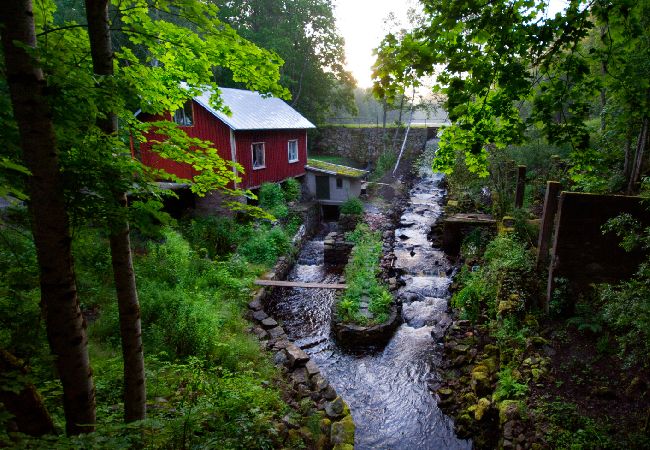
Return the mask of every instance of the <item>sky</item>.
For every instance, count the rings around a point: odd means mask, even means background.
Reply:
[[[346,43],[345,47],[348,70],[352,72],[359,86],[364,88],[372,86],[371,77],[371,68],[375,60],[371,50],[377,47],[388,30],[384,22],[390,13],[394,12],[397,19],[407,25],[406,12],[409,7],[417,4],[417,0],[334,0],[334,10],[337,26]],[[553,14],[561,10],[566,3],[564,0],[550,0],[549,12]]]

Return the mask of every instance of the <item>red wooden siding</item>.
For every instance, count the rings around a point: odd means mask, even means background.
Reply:
[[[237,161],[244,167],[245,173],[242,177],[242,188],[254,188],[259,186],[264,182],[278,182],[290,177],[304,175],[307,156],[306,130],[260,130],[258,131],[239,131],[235,132],[237,151]],[[252,143],[265,142],[265,169],[252,169]],[[288,140],[298,140],[298,160],[290,164],[288,159]]]
[[[256,131],[236,131],[235,135],[237,151],[236,156],[237,162],[243,166],[245,172],[238,174],[242,181],[237,187],[244,188],[254,188],[259,186],[264,182],[278,182],[290,177],[296,177],[304,174],[307,157],[307,138],[305,130],[260,130]],[[193,113],[194,125],[190,127],[182,127],[189,136],[198,138],[212,142],[218,150],[220,157],[231,161],[230,128],[201,106],[193,101]],[[191,167],[185,164],[181,164],[159,157],[155,152],[151,151],[151,142],[140,145],[141,159],[144,164],[154,168],[159,168],[183,178],[191,179],[196,173]],[[253,170],[252,165],[252,142],[265,142],[265,168]],[[298,140],[298,161],[289,164],[288,157],[288,140]],[[160,120],[162,117],[153,117],[149,120]],[[156,135],[152,133],[150,137],[155,139]],[[166,118],[171,121],[169,113]]]
[[[194,125],[190,127],[180,127],[191,137],[198,138],[212,142],[217,149],[220,156],[225,159],[231,160],[230,135],[230,129],[222,122],[217,119],[208,111],[193,101],[193,115]],[[196,172],[188,165],[179,163],[159,157],[155,152],[151,151],[151,143],[146,143],[141,145],[141,156],[143,164],[152,167],[162,169],[183,178],[192,179]],[[152,117],[151,120],[161,120],[162,117]],[[167,114],[165,118],[171,121],[171,115]],[[155,139],[156,135],[152,133],[150,137]]]

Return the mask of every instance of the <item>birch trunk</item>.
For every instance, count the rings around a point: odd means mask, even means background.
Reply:
[[[636,192],[637,188],[637,183],[639,179],[643,162],[645,147],[647,146],[649,129],[649,120],[647,116],[643,118],[641,129],[637,141],[635,156],[634,160],[632,164],[632,169],[627,189],[627,194],[632,194]]]
[[[31,0],[11,0],[3,3],[0,9],[0,21],[7,79],[15,118],[19,130],[21,146],[25,163],[31,173],[29,180],[30,201],[29,206],[32,219],[32,227],[39,268],[41,296],[41,303],[44,313],[49,345],[56,358],[56,365],[63,388],[63,401],[67,433],[71,435],[94,431],[95,416],[95,392],[87,347],[86,324],[79,307],[71,247],[71,237],[59,165],[59,158],[49,106],[43,90],[46,85],[43,73],[37,62],[21,46],[36,48],[35,28]]]
[[[144,419],[146,414],[146,384],[141,329],[140,309],[132,260],[128,220],[118,219],[111,225],[110,242],[112,265],[117,296],[124,367],[124,414],[126,422]],[[108,0],[85,0],[88,28],[94,72],[98,75],[113,76],[113,55],[108,14]],[[118,127],[116,115],[108,110],[105,119],[98,121],[98,126],[108,135],[117,133]],[[114,196],[119,208],[127,209],[126,193],[114,191]]]

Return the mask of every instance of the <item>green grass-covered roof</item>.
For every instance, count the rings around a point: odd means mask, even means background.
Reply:
[[[340,165],[314,159],[308,159],[306,168],[308,169],[311,168],[317,170],[333,173],[337,175],[345,176],[349,177],[358,178],[363,177],[367,172],[363,170],[347,166]]]

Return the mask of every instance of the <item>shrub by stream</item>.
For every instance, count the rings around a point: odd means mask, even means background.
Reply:
[[[388,320],[392,301],[392,297],[387,288],[378,279],[380,269],[379,265],[382,251],[382,241],[380,232],[372,232],[366,224],[360,222],[353,232],[348,233],[348,239],[355,244],[345,269],[346,282],[348,286],[337,306],[337,313],[343,321],[366,325],[382,323]]]

